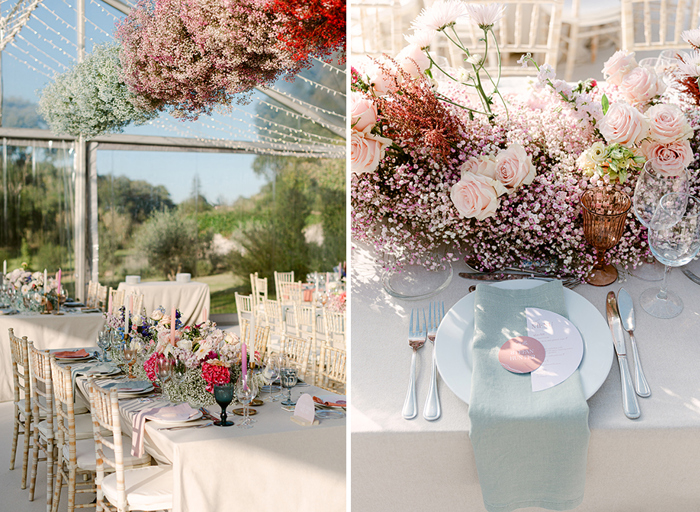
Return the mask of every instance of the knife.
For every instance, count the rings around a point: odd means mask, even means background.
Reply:
[[[507,280],[528,279],[549,280],[553,280],[557,278],[545,275],[502,272],[500,272],[483,274],[475,273],[462,272],[458,275],[463,278],[482,281],[498,281]]]
[[[637,394],[642,397],[648,397],[652,394],[644,374],[641,363],[634,334],[635,322],[635,317],[633,301],[630,295],[624,288],[620,288],[618,295],[618,303],[619,311],[624,329],[628,332],[631,343],[634,367],[635,379],[635,390]]]
[[[607,296],[606,306],[607,320],[612,334],[615,351],[616,351],[621,375],[622,397],[623,409],[626,416],[631,419],[639,418],[640,414],[640,410],[636,395],[632,383],[631,376],[626,356],[626,346],[617,304],[615,294],[612,290]]]

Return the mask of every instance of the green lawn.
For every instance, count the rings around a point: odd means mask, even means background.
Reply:
[[[246,280],[242,280],[233,276],[229,271],[227,273],[196,277],[196,281],[207,283],[209,285],[211,297],[211,314],[224,314],[236,312],[235,301],[235,292],[246,294],[250,294],[250,283]]]

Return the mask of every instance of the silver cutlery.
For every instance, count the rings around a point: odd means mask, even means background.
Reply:
[[[682,269],[682,273],[692,281],[697,284],[700,284],[700,277],[695,274],[691,271],[687,269]]]
[[[409,385],[402,412],[403,419],[414,419],[417,415],[417,406],[415,385],[416,377],[416,362],[417,352],[425,343],[427,335],[427,324],[424,310],[419,310],[412,309],[410,319],[408,342],[413,351],[412,355]],[[422,311],[423,317],[423,324],[421,329],[420,315],[420,311]],[[415,312],[416,321],[414,326],[414,314]]]
[[[642,397],[648,397],[652,394],[644,374],[641,363],[634,334],[635,324],[635,317],[633,301],[629,293],[622,287],[618,293],[618,306],[621,319],[624,329],[628,332],[631,342],[634,368],[635,378],[635,390],[637,394]]]
[[[462,272],[458,275],[463,278],[481,281],[487,281],[496,282],[508,280],[532,279],[546,282],[559,279],[560,278],[549,275],[541,275],[529,273],[494,272],[475,274],[466,272]],[[569,289],[573,289],[581,283],[580,279],[572,278],[563,278],[562,281],[563,286]]]
[[[173,427],[166,427],[158,428],[159,431],[165,430],[170,431],[175,431],[185,429],[192,429],[203,428],[208,427],[213,425],[214,423],[210,421],[211,422],[196,424],[188,425]]]
[[[621,377],[622,397],[623,409],[626,416],[631,419],[639,418],[641,413],[635,392],[632,384],[630,372],[626,356],[626,349],[625,340],[619,314],[615,294],[612,290],[607,296],[606,306],[607,320],[612,334],[614,346],[616,352],[620,370]]]
[[[441,409],[437,386],[437,368],[435,350],[434,344],[438,327],[444,316],[444,301],[439,303],[435,302],[431,303],[429,307],[427,334],[427,338],[433,346],[431,378],[429,390],[424,407],[423,418],[429,421],[437,420],[441,415]]]

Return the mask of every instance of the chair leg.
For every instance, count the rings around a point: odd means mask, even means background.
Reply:
[[[54,480],[55,451],[54,439],[47,440],[47,459],[46,463],[47,467],[47,489],[46,487],[47,512],[51,512],[52,507],[52,503]]]
[[[565,74],[565,81],[571,81],[573,77],[573,73],[576,60],[576,56],[579,43],[578,37],[579,27],[577,24],[572,24],[570,27],[569,42],[567,50],[567,58]]]
[[[71,468],[69,472],[68,491],[68,503],[67,512],[74,512],[75,506],[76,487],[77,477],[76,472],[76,468]]]
[[[24,429],[24,442],[23,465],[23,469],[21,485],[21,489],[26,489],[27,485],[27,479],[29,459],[30,438],[32,419],[30,415],[29,417],[25,418]]]
[[[14,427],[13,440],[12,445],[10,465],[10,470],[14,470],[15,461],[18,442],[19,431],[20,423],[19,413],[15,410]]]
[[[36,480],[38,466],[39,456],[39,443],[40,443],[38,431],[38,427],[35,426],[33,439],[34,439],[33,455],[31,476],[29,494],[29,501],[33,501],[34,499]]]
[[[63,466],[62,455],[63,454],[59,453],[58,463],[56,475],[56,480],[54,485],[51,512],[57,512],[60,501],[62,486],[62,472]]]

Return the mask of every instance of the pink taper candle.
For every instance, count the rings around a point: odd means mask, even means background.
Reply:
[[[208,318],[208,312],[207,308],[204,308],[204,312],[203,314],[204,318],[204,322],[207,322]]]
[[[172,345],[175,345],[175,340],[176,318],[176,307],[173,306],[171,310],[171,321],[170,340]]]
[[[245,343],[243,343],[241,348],[242,356],[241,367],[243,374],[243,378],[244,386],[246,385],[247,377],[247,347]]]
[[[60,297],[61,293],[61,281],[62,273],[61,269],[59,269],[57,275],[57,293]]]
[[[113,312],[113,297],[110,293],[108,300],[108,313],[111,315]]]

